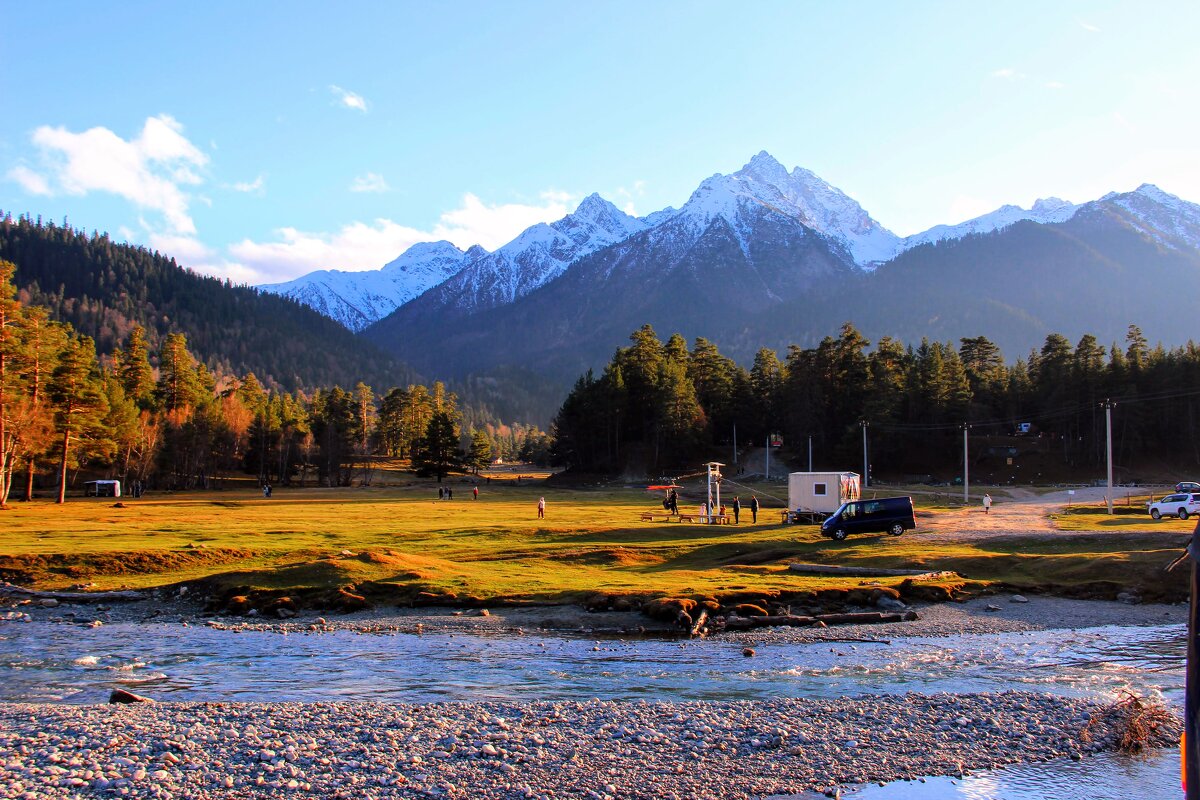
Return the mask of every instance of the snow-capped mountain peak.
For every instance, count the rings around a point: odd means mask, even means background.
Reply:
[[[729,175],[715,175],[703,181],[679,213],[692,217],[700,228],[707,227],[715,217],[721,216],[739,233],[745,230],[748,219],[757,214],[773,212],[794,219],[840,245],[859,267],[868,267],[895,256],[900,240],[868,215],[858,203],[808,170],[798,167],[790,172],[776,159],[764,150],[752,158],[741,170]]]
[[[357,272],[322,270],[310,273],[288,282],[261,286],[261,290],[293,298],[334,319],[353,331],[361,330],[405,303],[460,271],[469,256],[447,241],[415,244],[381,269]]]
[[[1153,184],[1145,183],[1133,191],[1125,193],[1109,193],[1091,205],[1115,207],[1139,231],[1167,247],[1176,248],[1181,244],[1190,248],[1200,247],[1200,205],[1186,201],[1161,189]]]
[[[1002,230],[1022,220],[1028,220],[1044,224],[1065,222],[1076,214],[1081,207],[1059,198],[1050,197],[1036,200],[1029,210],[1013,204],[1004,205],[991,212],[955,225],[939,225],[917,234],[904,238],[901,250],[906,250],[920,245],[961,238],[971,235],[984,234]]]

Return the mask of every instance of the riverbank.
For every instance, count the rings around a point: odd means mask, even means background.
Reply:
[[[170,602],[142,602],[101,605],[67,604],[45,607],[36,602],[12,605],[0,612],[39,622],[87,625],[118,623],[200,625],[234,631],[273,631],[283,633],[315,633],[344,630],[366,633],[458,633],[480,635],[570,634],[616,636],[678,636],[679,628],[634,612],[590,612],[573,605],[526,606],[468,610],[445,608],[390,608],[366,610],[344,615],[324,615],[303,611],[288,620],[206,615],[203,604],[178,599]],[[1188,620],[1186,604],[1135,604],[1034,595],[1026,596],[1003,593],[976,597],[961,602],[916,604],[917,620],[876,625],[843,625],[827,628],[762,628],[750,631],[713,633],[709,638],[714,641],[781,643],[859,637],[874,638],[923,637],[1113,626],[1139,626],[1183,624]]]
[[[168,799],[278,797],[283,792],[326,798],[622,798],[720,800],[829,790],[841,784],[908,779],[1063,757],[1078,758],[1115,747],[1120,729],[1096,702],[1025,692],[995,694],[875,696],[861,699],[659,703],[606,701],[405,705],[316,703],[298,704],[189,703],[112,706],[0,704],[0,750],[11,754],[0,761],[0,782],[9,797],[40,798],[109,795]],[[1155,746],[1169,746],[1179,735],[1168,724],[1156,736]]]

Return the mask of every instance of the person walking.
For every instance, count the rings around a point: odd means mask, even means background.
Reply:
[[[738,496],[735,496],[732,503],[732,508],[734,519],[734,525],[739,524],[739,519],[741,507],[740,501]]]
[[[992,503],[992,499],[989,493],[985,493],[982,502],[983,507],[985,514],[989,514]]]
[[[757,515],[759,508],[759,502],[756,495],[752,495],[750,503],[750,508],[752,515],[752,523],[757,523]]]
[[[537,511],[539,520],[545,518],[545,505],[546,505],[544,497],[539,497],[537,505]]]
[[[475,500],[477,500],[479,495],[478,487],[474,485],[472,492],[474,501]]]
[[[678,495],[675,489],[671,489],[668,496],[668,508],[673,515],[679,515],[678,504]]]
[[[439,500],[445,499],[445,487],[439,486],[438,489],[438,494]]]

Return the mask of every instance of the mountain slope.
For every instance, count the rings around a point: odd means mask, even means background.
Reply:
[[[467,261],[487,254],[482,248],[474,248],[472,254],[465,253],[446,240],[429,243],[418,243],[379,270],[348,272],[337,270],[319,270],[288,282],[259,286],[262,291],[291,298],[337,321],[352,331],[358,331],[390,313],[396,308],[457,273]]]
[[[500,365],[524,366],[562,379],[607,356],[631,331],[647,321],[664,330],[721,338],[725,347],[731,338],[742,338],[746,317],[753,317],[765,305],[793,302],[810,294],[828,292],[861,274],[843,238],[822,234],[800,221],[802,213],[771,180],[785,184],[792,179],[785,171],[771,173],[748,169],[729,180],[708,179],[680,210],[654,226],[578,260],[559,277],[510,303],[456,316],[452,325],[422,308],[428,294],[367,329],[364,335],[421,366],[470,372]]]
[[[918,245],[869,271],[856,265],[843,239],[820,233],[797,220],[794,208],[761,202],[762,188],[718,181],[700,189],[684,207],[661,224],[577,261],[558,278],[510,304],[455,318],[453,325],[408,325],[403,310],[366,330],[365,335],[422,368],[474,373],[499,365],[526,368],[554,378],[563,386],[585,369],[599,367],[633,330],[649,321],[663,336],[673,332],[716,340],[723,352],[747,362],[758,347],[812,346],[850,320],[874,341],[885,334],[913,344],[924,338],[955,342],[960,337],[986,335],[1013,359],[1041,346],[1047,333],[1058,331],[1073,339],[1092,332],[1104,343],[1123,340],[1128,324],[1139,324],[1150,339],[1181,343],[1193,335],[1190,292],[1177,290],[1200,278],[1200,250],[1188,244],[1200,231],[1200,208],[1151,187],[1066,209],[1043,204],[1044,213],[1069,217],[1063,222],[1039,223],[1025,218],[991,231]]]
[[[405,384],[415,379],[413,372],[330,319],[292,300],[193,273],[177,265],[173,259],[146,249],[112,242],[107,235],[86,235],[73,229],[0,216],[0,258],[17,264],[15,282],[27,301],[49,307],[55,317],[96,339],[99,353],[108,353],[122,344],[135,323],[144,326],[153,349],[168,332],[184,332],[192,352],[213,370],[240,375],[252,370],[265,385],[290,390],[339,384],[348,388],[360,379],[377,388]]]

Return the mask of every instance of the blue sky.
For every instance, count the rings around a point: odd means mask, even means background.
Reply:
[[[880,223],[903,235],[1050,195],[1079,202],[1148,182],[1200,202],[1200,3],[1028,2],[992,3],[895,2],[317,3],[34,3],[0,0],[0,210],[44,216],[161,249],[193,268],[247,282],[285,280],[316,268],[375,269],[416,241],[438,238],[495,248],[533,222],[560,217],[593,190],[639,214],[682,203],[708,174],[734,171],[764,148],[788,166],[805,166],[859,201]]]

